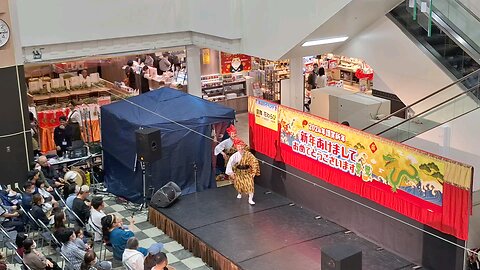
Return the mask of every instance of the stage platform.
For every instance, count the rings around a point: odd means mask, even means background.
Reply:
[[[170,208],[149,209],[150,222],[156,226],[215,269],[227,270],[246,269],[244,270],[321,269],[321,247],[342,243],[362,249],[363,269],[376,270],[411,269],[413,264],[406,260],[384,250],[338,225],[322,218],[318,219],[314,213],[295,205],[286,198],[255,185],[255,206],[251,206],[247,203],[248,198],[237,199],[233,186],[226,186],[180,197]]]

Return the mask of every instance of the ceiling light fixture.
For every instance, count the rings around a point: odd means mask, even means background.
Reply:
[[[322,39],[310,41],[305,42],[302,46],[304,47],[311,46],[321,45],[334,43],[343,42],[347,40],[349,38],[346,36],[342,36],[344,37],[339,37]]]

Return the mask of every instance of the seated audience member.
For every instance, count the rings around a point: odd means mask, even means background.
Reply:
[[[63,187],[64,183],[63,184],[63,179],[60,178],[57,172],[54,168],[50,166],[46,157],[47,156],[40,156],[38,159],[38,163],[40,167],[40,170],[43,175],[50,186],[57,188],[59,188]]]
[[[144,268],[144,255],[136,249],[140,248],[139,247],[139,242],[137,238],[135,237],[130,237],[127,241],[125,250],[122,256],[122,262],[128,269],[143,270]]]
[[[80,270],[111,270],[112,268],[112,263],[107,261],[98,262],[96,254],[91,250],[87,252],[86,251],[84,258],[84,260],[81,265]]]
[[[2,200],[4,205],[9,206],[18,205],[16,204],[21,204],[21,202],[22,196],[15,191],[10,188],[3,189],[1,185],[0,186],[0,196]]]
[[[83,224],[77,221],[77,225],[83,227],[83,225],[87,223],[90,216],[90,202],[86,200],[90,193],[90,188],[86,185],[82,185],[78,194],[75,198],[74,197],[72,209],[75,213],[80,219],[83,223]]]
[[[27,240],[27,235],[22,233],[18,233],[15,240],[15,243],[17,247],[16,252],[17,252],[19,256],[23,258],[24,254],[24,250],[23,244],[25,240],[26,238]]]
[[[151,269],[154,270],[175,270],[174,268],[168,265],[168,260],[166,255],[164,252],[160,252],[156,255],[154,261],[155,259],[156,265]]]
[[[74,229],[75,231],[76,238],[74,242],[80,249],[84,251],[88,251],[91,247],[87,244],[86,243],[86,239],[84,236],[84,232],[82,228],[76,225]]]
[[[109,214],[102,218],[101,222],[104,241],[109,244],[113,247],[113,254],[114,258],[118,260],[122,260],[122,256],[124,252],[128,238],[135,236],[133,232],[132,232],[135,221],[132,216],[128,229],[124,229],[122,221],[113,214]],[[145,256],[148,252],[148,250],[140,246],[137,250],[141,252]],[[162,243],[157,243],[153,245],[163,245]]]
[[[158,243],[156,244],[151,246],[148,250],[148,254],[145,258],[144,263],[144,269],[152,269],[157,263],[158,259],[157,257],[162,250],[163,249],[163,245],[162,243]]]
[[[25,231],[24,224],[22,220],[21,216],[16,206],[10,206],[0,205],[0,223],[4,228],[8,229],[13,227],[16,231],[20,233]]]
[[[27,212],[30,211],[30,210],[32,206],[32,200],[33,196],[36,192],[35,191],[35,186],[30,182],[26,182],[23,186],[25,192],[23,193],[22,198],[22,202],[21,204],[22,206]]]
[[[55,237],[58,239],[59,232],[62,230],[66,228],[66,224],[67,220],[66,219],[65,213],[63,210],[54,214],[54,222],[53,226],[52,231]]]
[[[48,226],[50,224],[51,212],[44,212],[43,209],[44,199],[41,194],[37,194],[33,195],[33,200],[32,207],[30,211],[30,213],[35,220],[41,221],[46,225]],[[32,224],[36,230],[37,228],[36,224]]]
[[[95,233],[94,236],[94,242],[101,241],[103,237],[102,234],[102,227],[101,220],[106,214],[102,211],[105,207],[105,205],[102,197],[97,196],[92,198],[91,205],[92,205],[90,217],[88,222],[90,226]]]
[[[65,256],[67,256],[72,264],[70,267],[74,269],[80,269],[81,265],[84,261],[85,256],[86,252],[80,249],[75,243],[76,236],[74,230],[70,228],[66,228],[60,232],[59,236],[59,240],[63,245],[61,249]],[[97,264],[103,267],[97,269],[111,269],[111,263],[107,262],[98,262]]]
[[[69,187],[70,191],[68,193],[70,194],[66,197],[65,201],[66,205],[71,209],[73,208],[73,202],[76,197],[78,194],[80,190],[80,186],[76,185],[70,185]]]
[[[49,211],[54,207],[58,207],[58,203],[57,202],[50,193],[46,190],[45,185],[45,181],[41,179],[38,179],[35,185],[39,194],[44,198],[44,204],[42,205],[44,212],[48,212]]]
[[[50,258],[46,258],[43,254],[36,250],[36,242],[32,239],[28,238],[23,241],[24,253],[23,259],[25,264],[33,270],[60,270],[61,268],[54,262]]]

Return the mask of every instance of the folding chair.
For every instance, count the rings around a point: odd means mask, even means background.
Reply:
[[[14,255],[13,251],[14,252],[16,252],[17,247],[16,249],[15,241],[17,233],[16,231],[10,231],[10,233],[6,231],[4,227],[0,225],[0,235],[2,239],[1,243],[3,244],[2,248],[5,247],[6,249],[5,256],[8,257],[8,250],[13,250],[12,255]]]
[[[59,197],[60,201],[63,205],[64,206],[66,206],[66,202],[63,197],[63,196],[60,195],[60,193],[57,188],[55,188],[53,189],[56,196]]]
[[[95,225],[90,217],[88,222],[87,225],[89,231],[93,232],[93,239],[95,238],[95,234],[97,233],[102,236],[102,239],[99,241],[93,241],[93,245],[92,248],[95,253],[95,244],[99,244],[100,245],[100,249],[99,252],[100,256],[99,260],[101,260],[101,256],[104,245],[103,242],[103,234],[102,230]]]
[[[60,251],[60,254],[63,260],[62,261],[62,268],[65,270],[75,270],[72,263],[71,262],[64,253]]]

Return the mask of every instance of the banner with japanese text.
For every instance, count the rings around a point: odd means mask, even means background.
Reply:
[[[426,154],[376,136],[361,132],[333,122],[327,121],[317,117],[282,106],[279,107],[280,139],[283,147],[287,147],[294,152],[312,159],[331,167],[361,178],[365,182],[376,181],[390,186],[392,193],[401,190],[428,202],[442,206],[443,190],[446,162],[431,155]]]
[[[254,109],[255,113],[255,123],[275,131],[278,131],[278,111],[279,105],[275,103],[260,99],[255,99],[255,105]]]

